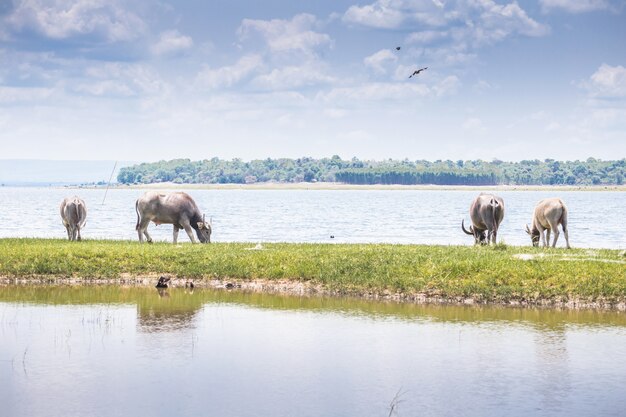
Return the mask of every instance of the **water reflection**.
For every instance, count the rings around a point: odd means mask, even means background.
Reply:
[[[232,304],[250,306],[261,309],[329,313],[338,313],[350,316],[361,316],[379,320],[392,320],[450,322],[462,324],[505,325],[509,322],[535,327],[541,332],[561,331],[565,325],[599,326],[626,326],[626,313],[605,310],[587,310],[557,309],[534,307],[516,308],[512,307],[475,305],[469,306],[430,304],[417,304],[387,301],[374,301],[348,297],[316,296],[311,297],[224,290],[178,288],[169,288],[162,292],[155,288],[109,285],[70,286],[66,285],[12,285],[0,287],[0,301],[51,305],[124,304],[136,305],[139,315],[158,315],[162,317],[188,312],[195,314],[206,304]]]
[[[564,399],[566,399],[571,392],[572,384],[570,372],[570,366],[568,357],[566,327],[563,323],[543,332],[537,332],[534,337],[536,349],[535,352],[537,359],[536,363],[537,368],[536,371],[539,378],[539,383],[544,387],[542,391],[542,410],[556,411],[562,408]]]
[[[201,310],[202,306],[205,301],[200,297],[193,297],[194,289],[179,289],[155,288],[152,292],[157,294],[158,298],[158,302],[154,302],[148,297],[149,302],[142,302],[137,305],[138,317],[138,327],[140,331],[149,332],[169,331],[185,329],[190,329],[194,327],[193,322],[197,312]]]
[[[132,415],[171,416],[217,415],[221,416],[387,416],[394,394],[402,390],[397,416],[620,415],[626,406],[623,388],[626,384],[626,314],[612,312],[420,305],[369,302],[361,300],[329,297],[312,298],[198,289],[170,288],[160,292],[153,288],[52,286],[48,287],[14,286],[0,288],[0,414],[9,416],[94,415],[105,417]]]

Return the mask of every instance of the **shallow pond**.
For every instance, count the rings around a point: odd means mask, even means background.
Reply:
[[[554,416],[623,415],[626,405],[626,315],[613,312],[434,306],[372,302],[333,298],[304,298],[211,290],[172,289],[159,293],[155,288],[0,286],[0,414],[13,417],[66,416],[389,416],[391,411],[398,416]]]

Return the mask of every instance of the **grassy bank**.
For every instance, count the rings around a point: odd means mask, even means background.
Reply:
[[[0,239],[0,276],[7,278],[73,278],[84,280],[127,278],[164,275],[205,280],[222,279],[286,281],[315,285],[327,291],[355,294],[398,294],[400,298],[410,298],[418,294],[446,299],[472,299],[479,302],[534,302],[580,300],[587,302],[617,303],[626,301],[626,255],[616,250],[555,249],[546,250],[529,247],[494,247],[352,244],[264,244],[262,250],[249,250],[254,244],[224,243],[204,245],[158,243],[150,245],[124,241],[92,241],[74,242],[46,239]]]

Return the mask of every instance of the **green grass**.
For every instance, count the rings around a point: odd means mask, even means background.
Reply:
[[[0,276],[26,278],[32,277],[73,278],[86,280],[168,274],[183,278],[208,279],[285,279],[319,284],[330,290],[357,294],[390,292],[408,295],[422,293],[430,296],[453,297],[470,297],[480,301],[523,301],[584,299],[614,302],[626,300],[626,256],[618,250],[548,249],[500,245],[493,247],[362,244],[263,244],[264,250],[245,250],[255,245],[242,243],[216,243],[205,245],[158,243],[150,245],[127,241],[92,241],[74,242],[46,239],[0,239]],[[531,260],[515,258],[522,253]]]

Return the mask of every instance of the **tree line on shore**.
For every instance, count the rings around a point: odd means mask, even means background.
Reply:
[[[197,184],[276,182],[286,183],[303,182],[338,182],[350,184],[397,184],[410,185],[421,184],[456,185],[622,185],[626,177],[626,159],[607,161],[591,158],[583,161],[529,160],[516,162],[472,160],[463,161],[439,160],[435,161],[417,160],[397,160],[389,159],[381,161],[353,159],[345,160],[336,155],[329,158],[316,159],[308,157],[298,158],[259,159],[246,162],[240,159],[227,160],[216,158],[195,161],[180,159],[139,164],[121,168],[117,177],[118,182],[124,184],[143,184],[167,182]]]

